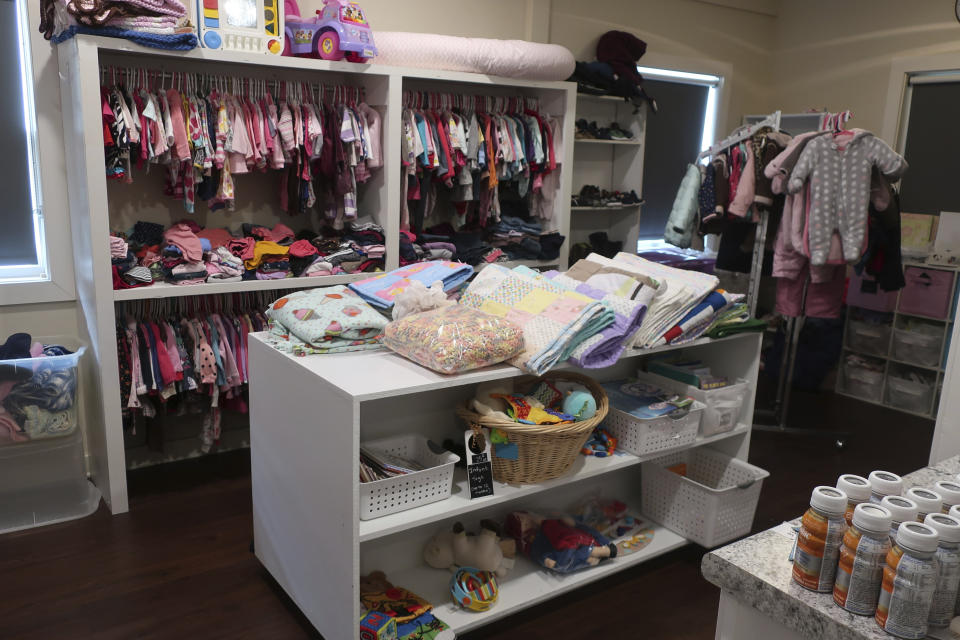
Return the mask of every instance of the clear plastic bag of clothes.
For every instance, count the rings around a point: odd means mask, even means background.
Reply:
[[[524,348],[523,331],[511,321],[458,305],[453,305],[404,317],[387,325],[383,344],[399,354],[421,365],[442,373],[449,374],[475,369],[502,362],[519,354]]]

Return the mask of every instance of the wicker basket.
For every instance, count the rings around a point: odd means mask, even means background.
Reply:
[[[509,442],[518,446],[518,458],[514,460],[493,456],[492,463],[493,476],[497,481],[515,484],[531,484],[558,477],[566,473],[579,456],[582,447],[594,430],[607,416],[609,405],[607,396],[603,389],[591,378],[575,373],[557,372],[542,376],[542,380],[571,382],[583,385],[593,394],[597,404],[597,412],[592,418],[574,423],[555,425],[530,425],[482,416],[469,408],[469,404],[458,407],[457,413],[469,426],[501,430],[506,434]],[[526,388],[536,382],[537,378],[525,377],[515,380],[514,388]]]

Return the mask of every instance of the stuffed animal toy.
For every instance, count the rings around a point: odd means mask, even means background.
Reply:
[[[521,550],[538,564],[558,573],[568,573],[599,564],[603,559],[617,557],[617,547],[613,542],[594,529],[569,517],[547,519],[537,514],[528,512],[513,512],[507,516],[506,527],[508,533],[516,539]]]
[[[470,567],[485,571],[494,572],[497,576],[503,578],[512,566],[516,548],[513,541],[501,541],[497,524],[485,519],[481,524],[481,532],[476,535],[467,534],[461,522],[455,523],[452,531],[438,533],[429,540],[424,549],[424,558],[427,564],[434,568],[455,570],[459,567]]]

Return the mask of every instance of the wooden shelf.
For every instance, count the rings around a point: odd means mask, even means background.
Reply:
[[[608,458],[599,458],[592,456],[580,456],[569,473],[559,478],[536,484],[516,485],[495,482],[493,496],[471,500],[464,469],[456,468],[452,495],[448,499],[372,520],[361,521],[359,527],[359,541],[365,542],[472,511],[519,499],[595,476],[620,470],[671,453],[705,445],[745,434],[750,430],[750,425],[740,424],[735,430],[707,437],[699,436],[694,443],[641,456],[623,452]]]
[[[514,567],[500,584],[498,602],[487,612],[474,612],[457,607],[450,602],[449,572],[432,568],[426,565],[389,575],[393,583],[404,586],[434,604],[433,613],[459,634],[503,618],[523,609],[553,598],[561,594],[627,569],[682,547],[689,543],[686,539],[658,525],[650,524],[655,534],[648,546],[632,554],[603,561],[597,566],[566,575],[554,574],[524,558],[518,558]]]
[[[114,301],[125,301],[206,295],[239,293],[257,291],[265,291],[330,286],[349,283],[373,275],[372,273],[361,273],[311,277],[295,277],[276,280],[254,280],[222,283],[210,282],[193,285],[177,285],[165,282],[157,282],[149,286],[114,291]]]

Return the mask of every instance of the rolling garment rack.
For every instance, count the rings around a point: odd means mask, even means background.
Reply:
[[[800,335],[805,324],[803,316],[793,317],[785,317],[784,346],[777,378],[777,390],[773,408],[769,410],[763,409],[756,410],[756,414],[769,418],[770,422],[754,423],[753,430],[816,437],[835,438],[836,449],[843,449],[848,432],[838,432],[819,429],[787,427],[787,419],[792,391],[792,386]],[[764,216],[761,223],[762,229],[758,226],[757,242],[755,243],[752,269],[750,279],[750,304],[751,315],[755,314],[756,303],[762,272],[766,241],[768,218]],[[824,112],[821,116],[819,130],[841,131],[852,115],[850,109],[837,113]],[[803,286],[801,297],[801,309],[805,309],[809,279]]]

